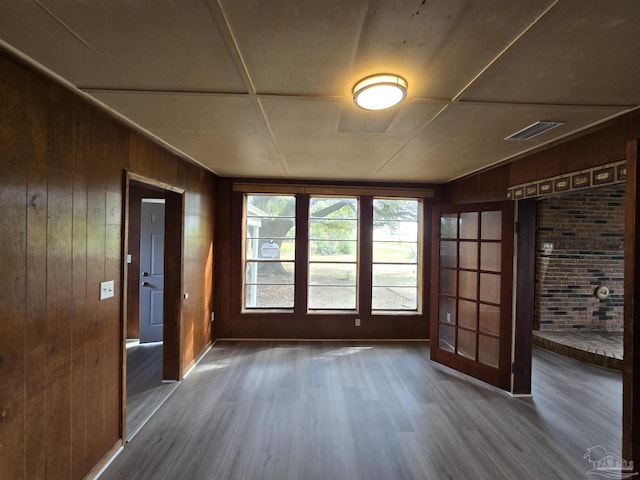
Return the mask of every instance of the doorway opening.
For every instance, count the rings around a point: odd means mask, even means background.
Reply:
[[[146,422],[177,387],[181,378],[179,347],[179,315],[181,302],[182,264],[183,191],[127,172],[125,180],[125,233],[124,237],[126,294],[124,295],[123,352],[122,389],[122,434],[125,441],[130,441]]]
[[[623,358],[624,276],[624,250],[625,184],[617,184],[608,186],[592,188],[537,200],[536,277],[535,310],[533,342],[540,347],[600,366],[621,371]]]

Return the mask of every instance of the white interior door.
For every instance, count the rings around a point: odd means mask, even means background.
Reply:
[[[143,199],[141,209],[140,277],[141,281],[139,313],[140,325],[140,343],[163,341],[163,299],[164,277],[164,227],[165,207],[163,199]]]

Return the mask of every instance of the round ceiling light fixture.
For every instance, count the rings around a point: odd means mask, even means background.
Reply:
[[[383,110],[388,109],[402,102],[407,97],[407,81],[403,78],[397,75],[391,74],[378,74],[364,78],[355,85],[353,89],[353,97],[355,104],[364,109],[369,110]]]

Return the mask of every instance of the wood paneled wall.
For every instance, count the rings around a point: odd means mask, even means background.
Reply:
[[[210,312],[213,306],[213,244],[216,177],[181,159],[115,121],[81,99],[0,52],[0,230],[4,234],[0,246],[0,430],[0,476],[8,479],[80,479],[120,440],[121,405],[123,233],[123,178],[125,169],[185,189],[185,214],[183,248],[183,289],[190,294],[181,307],[180,360],[183,372],[211,342]],[[99,283],[106,280],[115,280],[115,298],[99,301]]]
[[[508,187],[555,176],[625,159],[627,139],[640,137],[640,113],[620,118],[602,129],[501,166],[448,183],[445,187],[442,202],[455,204],[466,203],[505,200]]]

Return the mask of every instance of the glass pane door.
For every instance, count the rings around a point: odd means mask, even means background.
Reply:
[[[513,239],[513,204],[509,202],[469,206],[443,207],[434,209],[432,272],[431,339],[431,359],[504,389],[510,390],[511,340],[511,307]]]

